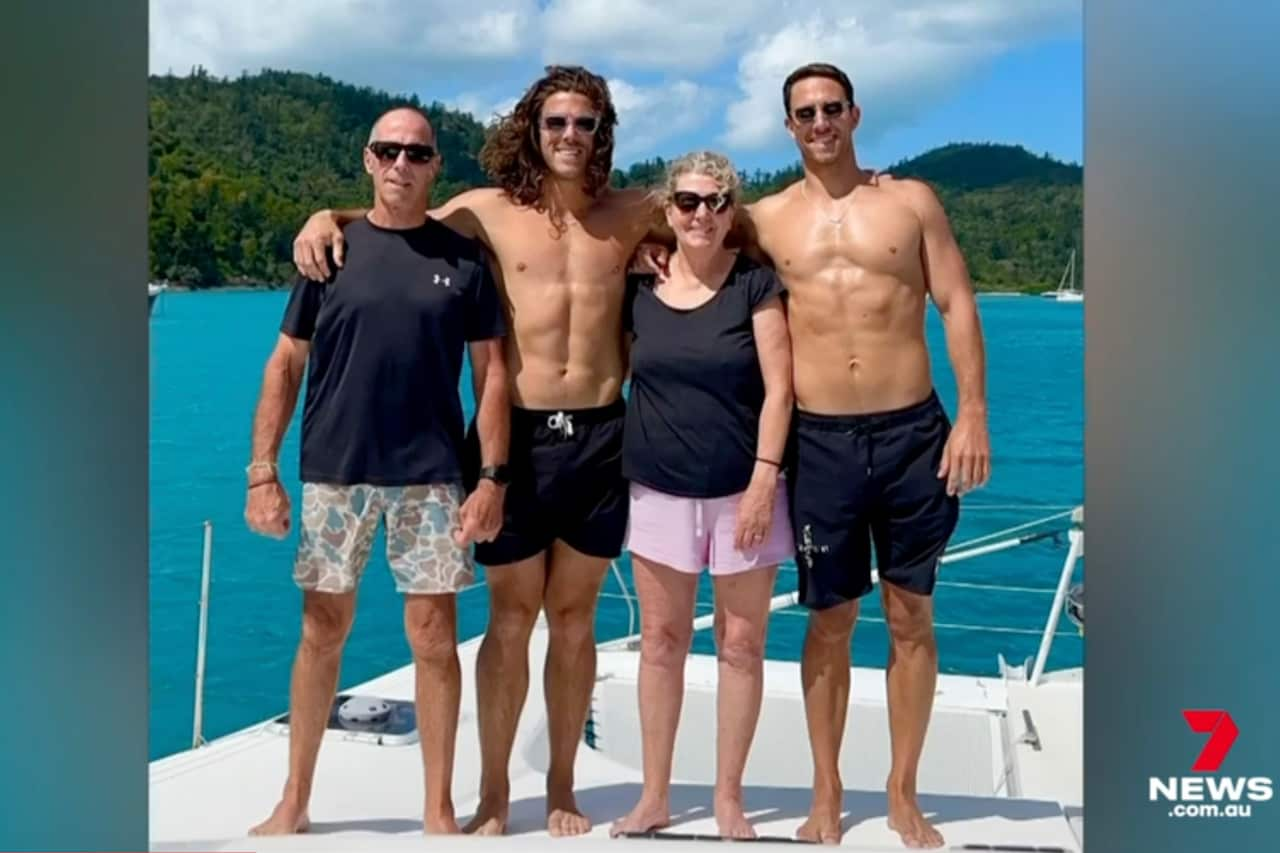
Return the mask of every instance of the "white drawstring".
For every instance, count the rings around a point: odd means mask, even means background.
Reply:
[[[565,438],[572,437],[574,430],[572,420],[572,415],[568,415],[563,412],[559,412],[548,417],[547,424],[550,429],[557,430]]]

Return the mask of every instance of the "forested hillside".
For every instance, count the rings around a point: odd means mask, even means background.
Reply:
[[[486,181],[476,161],[485,128],[468,114],[315,75],[275,71],[223,81],[198,72],[190,77],[150,77],[150,241],[152,278],[192,287],[216,287],[231,284],[274,285],[292,278],[291,241],[308,213],[320,207],[368,204],[369,186],[359,154],[375,118],[394,104],[409,102],[425,108],[433,120],[446,167],[434,190],[435,202]],[[1056,285],[1071,248],[1079,248],[1082,223],[1082,169],[1035,155],[1015,146],[958,144],[941,147],[887,168],[891,173],[928,179],[943,199],[976,283],[984,289],[1036,291]],[[749,200],[771,192],[799,177],[798,164],[744,176]],[[617,186],[655,184],[665,164],[656,158],[614,173]]]

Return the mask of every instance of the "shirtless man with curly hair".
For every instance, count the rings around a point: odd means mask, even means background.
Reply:
[[[645,235],[651,218],[645,190],[609,190],[617,118],[605,80],[581,67],[552,67],[525,92],[513,110],[490,134],[479,159],[495,186],[463,192],[429,215],[463,234],[480,240],[490,252],[508,323],[507,355],[512,411],[509,470],[485,473],[506,485],[503,526],[495,541],[476,543],[475,559],[486,567],[491,617],[477,658],[477,692],[482,760],[481,803],[466,832],[502,834],[509,805],[509,761],[529,679],[528,642],[540,609],[545,611],[550,637],[544,675],[551,761],[547,777],[548,831],[554,836],[586,834],[592,824],[576,807],[572,772],[595,677],[595,607],[609,561],[620,555],[627,523],[628,489],[620,471],[624,406],[621,394],[627,360],[623,347],[622,312],[628,260]],[[364,216],[363,210],[316,213],[295,242],[295,262],[309,278],[327,278],[326,245],[332,243],[335,263],[341,263],[344,246],[340,228]]]
[[[945,841],[919,808],[916,781],[938,673],[932,595],[942,552],[956,526],[959,496],[988,482],[991,464],[981,326],[968,272],[940,201],[926,183],[859,167],[852,135],[862,119],[848,75],[834,66],[816,62],[795,69],[783,83],[784,122],[802,157],[803,178],[745,208],[739,245],[775,269],[787,290],[796,405],[788,474],[801,603],[811,611],[801,664],[814,776],[811,814],[796,835],[809,842],[840,843],[844,795],[838,767],[849,697],[850,646],[861,599],[873,591],[871,554],[874,547],[890,644],[887,678],[893,764],[886,785],[889,824],[909,847],[939,848]],[[440,209],[447,223],[486,242],[495,256],[508,311],[508,371],[512,378],[511,459],[533,473],[542,507],[510,488],[502,534],[476,555],[503,554],[507,562],[490,571],[492,614],[478,672],[484,764],[481,807],[473,826],[500,831],[506,814],[506,765],[527,685],[526,645],[538,606],[545,606],[552,631],[546,678],[552,759],[548,780],[549,827],[553,834],[586,832],[590,825],[572,806],[571,771],[594,677],[591,618],[605,567],[625,529],[625,487],[614,472],[625,366],[620,319],[627,262],[654,223],[643,192],[605,190],[615,117],[602,80],[580,69],[554,69],[530,90],[485,146],[481,159],[499,188],[466,192]],[[943,321],[958,397],[955,420],[947,416],[934,390],[923,320],[930,300]],[[306,272],[335,237],[335,220],[327,214],[299,236],[297,264]],[[555,535],[547,551],[526,552]],[[591,454],[608,444],[610,462]],[[607,534],[611,548],[592,550]]]

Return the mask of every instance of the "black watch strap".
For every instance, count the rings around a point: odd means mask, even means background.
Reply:
[[[494,465],[481,467],[479,471],[479,479],[489,479],[500,485],[507,485],[510,481],[509,470],[507,465]]]

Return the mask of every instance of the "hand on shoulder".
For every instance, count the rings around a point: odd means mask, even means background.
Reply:
[[[344,264],[345,240],[343,229],[332,210],[321,210],[311,215],[295,239],[293,245],[293,261],[300,274],[313,281],[325,282]],[[329,263],[329,251],[332,247],[333,268]]]

